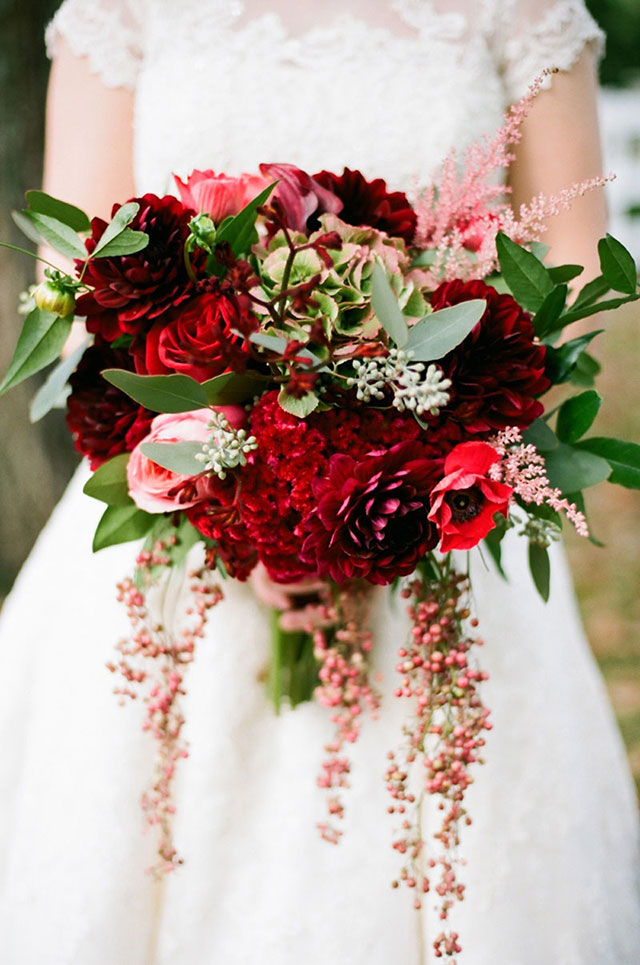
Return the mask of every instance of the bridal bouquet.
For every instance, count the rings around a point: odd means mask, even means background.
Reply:
[[[37,419],[66,391],[67,420],[76,445],[94,471],[84,491],[107,505],[94,537],[94,549],[144,538],[133,575],[118,586],[134,627],[110,668],[122,675],[121,696],[146,695],[145,725],[159,742],[156,780],[143,802],[150,824],[160,825],[160,871],[180,863],[171,839],[172,778],[179,759],[186,756],[179,696],[209,609],[221,600],[223,576],[245,581],[258,564],[277,582],[321,581],[306,632],[276,629],[268,686],[275,706],[314,699],[329,707],[334,728],[318,784],[327,790],[329,818],[319,826],[324,838],[337,842],[350,766],[344,747],[357,738],[365,710],[375,714],[380,701],[366,671],[373,638],[366,618],[371,585],[394,585],[407,603],[412,632],[399,646],[397,695],[410,708],[399,749],[389,751],[385,780],[400,827],[393,844],[404,862],[397,882],[409,886],[419,909],[434,876],[443,921],[465,888],[456,875],[460,828],[470,821],[463,800],[491,724],[480,694],[486,675],[476,664],[477,624],[468,605],[469,581],[459,552],[483,545],[501,573],[500,542],[511,528],[527,541],[533,581],[545,600],[549,592],[548,544],[559,536],[564,515],[582,535],[589,536],[582,491],[604,480],[637,488],[640,480],[640,446],[588,434],[602,400],[592,385],[599,366],[588,349],[599,330],[559,340],[565,327],[638,297],[632,256],[610,235],[598,244],[602,274],[577,291],[578,265],[548,266],[539,239],[546,218],[604,179],[594,179],[513,212],[491,173],[506,165],[536,85],[494,138],[446,160],[437,183],[408,196],[356,171],[307,173],[290,164],[262,164],[259,174],[233,177],[202,170],[176,182],[178,197],[148,194],[114,207],[109,223],[38,191],[28,192],[26,210],[15,216],[28,235],[76,261],[74,274],[49,266],[24,325],[2,392],[54,361],[67,339],[74,314],[85,318],[89,340],[53,370],[32,404]],[[179,630],[160,626],[147,600],[150,589],[167,569],[180,567],[196,543],[202,548],[189,556],[193,601]],[[433,854],[421,837],[421,806],[426,794],[440,797],[442,820]],[[441,933],[433,943],[438,956],[461,950],[456,932]],[[568,397],[546,411],[543,397],[554,386],[574,388]]]

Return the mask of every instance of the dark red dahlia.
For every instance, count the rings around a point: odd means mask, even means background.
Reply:
[[[193,212],[183,206],[176,198],[169,196],[160,198],[151,193],[135,199],[141,208],[129,227],[149,234],[149,245],[140,252],[128,256],[97,258],[90,261],[84,275],[84,281],[94,290],[79,297],[77,301],[77,315],[87,315],[87,329],[111,342],[123,334],[135,335],[150,328],[154,320],[188,296],[191,285],[183,260],[183,246],[189,231],[189,222]],[[86,245],[89,252],[93,251],[107,225],[102,219],[96,218],[92,222],[92,234]],[[118,209],[115,204],[112,214]]]
[[[144,343],[144,362],[139,361],[139,367],[149,374],[181,373],[203,382],[227,370],[243,371],[246,366],[247,355],[243,348],[244,339],[233,331],[251,330],[247,299],[230,294],[208,291],[189,299],[162,316],[151,328]]]
[[[536,343],[530,317],[509,294],[501,294],[484,282],[455,280],[443,284],[432,294],[431,303],[434,311],[471,299],[484,299],[488,305],[480,321],[464,340],[438,363],[452,382],[450,403],[440,412],[440,418],[452,419],[465,427],[467,432],[488,434],[508,426],[525,428],[543,412],[543,405],[536,398],[549,387],[549,380],[544,376],[545,346]]]
[[[102,370],[113,367],[131,369],[131,358],[126,351],[113,349],[97,336],[96,343],[85,351],[76,370],[70,378],[71,392],[67,400],[67,424],[73,436],[75,448],[84,456],[88,457],[91,469],[95,470],[103,463],[117,454],[130,451],[148,434],[150,425],[155,414],[137,404],[127,395],[105,381],[100,374]]]
[[[419,443],[399,443],[390,449],[371,453],[358,461],[347,455],[337,454],[331,457],[327,474],[313,484],[318,505],[304,524],[306,535],[302,548],[302,559],[313,566],[322,578],[330,578],[339,583],[352,578],[363,578],[374,584],[389,584],[395,577],[411,573],[426,551],[436,545],[438,537],[436,528],[428,519],[430,494],[437,477],[437,470]]]
[[[368,182],[360,172],[345,167],[341,176],[324,170],[314,175],[313,180],[338,197],[343,204],[339,214],[340,219],[354,226],[367,225],[383,231],[392,236],[403,238],[410,243],[416,230],[417,217],[404,192],[389,192],[385,180],[378,178]]]

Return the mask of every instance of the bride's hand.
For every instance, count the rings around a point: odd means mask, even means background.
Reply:
[[[323,606],[330,601],[331,596],[328,584],[317,579],[311,578],[290,584],[278,584],[270,578],[264,566],[260,563],[253,570],[250,577],[250,582],[257,597],[267,605],[283,611],[280,620],[280,626],[287,631],[303,630],[326,623]]]

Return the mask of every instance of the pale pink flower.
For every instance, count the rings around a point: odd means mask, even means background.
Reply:
[[[230,177],[224,174],[216,174],[209,169],[204,171],[194,170],[188,177],[185,184],[178,176],[174,175],[174,179],[179,192],[182,203],[198,212],[208,214],[215,223],[219,224],[225,217],[236,214],[269,184],[265,178],[255,175],[243,174],[238,177]]]
[[[127,468],[128,485],[131,497],[139,508],[151,513],[160,513],[187,508],[196,504],[205,496],[204,489],[196,483],[192,498],[186,500],[180,489],[193,477],[178,474],[156,464],[141,451],[141,446],[146,443],[174,443],[186,441],[206,442],[213,432],[208,426],[212,414],[209,408],[182,413],[158,415],[152,420],[150,432],[132,451]],[[224,414],[234,428],[241,426],[244,421],[244,412],[240,406],[226,406],[216,409]]]

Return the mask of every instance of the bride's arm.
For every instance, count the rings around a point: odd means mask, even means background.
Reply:
[[[597,111],[597,77],[595,57],[591,48],[587,46],[571,71],[555,73],[549,89],[540,93],[523,125],[523,136],[510,171],[510,180],[515,208],[540,193],[553,194],[573,183],[603,173]],[[580,278],[580,284],[600,273],[596,246],[606,229],[606,203],[603,189],[597,189],[576,200],[570,210],[550,219],[543,241],[550,246],[549,260],[557,264],[570,262],[584,265],[585,271]]]

